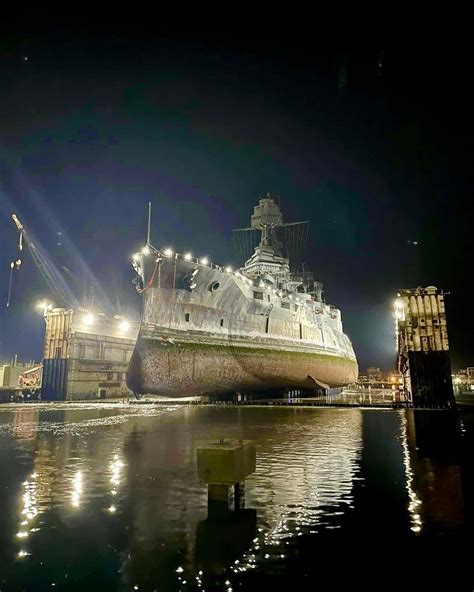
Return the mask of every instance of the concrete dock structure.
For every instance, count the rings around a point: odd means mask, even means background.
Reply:
[[[433,286],[399,290],[395,304],[395,310],[398,370],[402,373],[404,389],[408,394],[414,407],[448,408],[454,406],[454,399],[451,375],[451,369],[444,297],[444,292]]]
[[[56,308],[45,312],[45,327],[42,399],[63,401],[105,399],[127,397],[131,394],[126,385],[126,374],[138,331],[138,322],[126,320],[118,316],[114,317],[81,309]]]
[[[208,498],[210,502],[214,501],[218,502],[229,503],[229,498],[233,493],[236,497],[236,507],[243,490],[244,480],[256,470],[256,450],[253,442],[246,440],[226,440],[222,438],[217,442],[207,444],[197,449],[197,463],[198,479],[202,482],[208,484]]]

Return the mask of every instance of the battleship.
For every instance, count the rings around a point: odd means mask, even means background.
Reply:
[[[243,236],[248,254],[250,244],[252,252],[241,268],[222,267],[204,259],[196,259],[189,253],[180,254],[169,248],[161,249],[155,247],[148,241],[142,252],[133,256],[137,288],[143,298],[142,321],[127,375],[127,384],[137,397],[147,394],[168,397],[186,397],[292,389],[327,389],[355,382],[358,372],[356,357],[350,340],[343,330],[340,310],[324,301],[321,283],[295,261],[295,247],[307,223],[285,224],[279,206],[268,194],[254,208],[250,227],[238,231],[236,236]],[[255,248],[247,237],[258,237]]]

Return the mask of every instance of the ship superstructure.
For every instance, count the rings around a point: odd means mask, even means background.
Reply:
[[[152,394],[176,397],[258,391],[285,388],[327,388],[341,386],[355,381],[358,373],[356,358],[349,338],[344,334],[339,310],[323,301],[321,284],[315,281],[310,273],[294,273],[277,232],[284,225],[279,206],[268,196],[259,200],[251,220],[251,228],[261,231],[260,242],[242,268],[236,270],[212,264],[206,259],[195,259],[189,254],[179,254],[169,249],[158,249],[149,244],[134,259],[138,288],[144,297],[141,328],[130,364],[127,381],[129,388],[137,394]]]

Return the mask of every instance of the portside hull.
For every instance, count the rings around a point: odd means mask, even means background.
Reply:
[[[353,382],[357,379],[358,369],[355,360],[326,353],[294,350],[290,351],[268,347],[254,347],[250,344],[194,343],[187,340],[180,342],[175,339],[167,341],[140,336],[130,363],[127,384],[134,393],[143,393],[174,397],[221,394],[238,391],[247,392],[281,388],[317,388],[322,386],[337,387]]]

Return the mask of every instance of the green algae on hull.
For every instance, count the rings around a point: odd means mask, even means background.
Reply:
[[[192,350],[207,350],[215,352],[221,351],[230,348],[234,354],[250,356],[255,354],[262,355],[277,355],[290,358],[295,357],[310,356],[313,358],[319,358],[322,362],[339,363],[343,360],[357,368],[357,362],[349,357],[339,356],[328,353],[276,349],[265,347],[249,347],[238,345],[234,345],[231,341],[219,343],[200,343],[183,341],[179,341],[173,344],[175,349]],[[151,337],[146,337],[142,338],[152,341],[156,347],[156,341]],[[170,344],[164,343],[163,347],[169,348]]]

